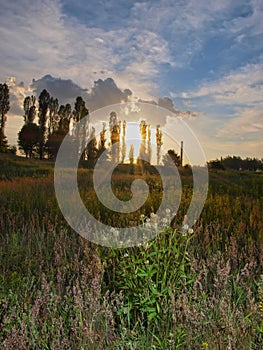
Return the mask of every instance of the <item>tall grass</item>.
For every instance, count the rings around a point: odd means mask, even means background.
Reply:
[[[196,224],[193,232],[172,229],[163,224],[162,232],[153,240],[142,246],[126,249],[113,249],[96,246],[82,238],[69,228],[57,206],[53,186],[52,170],[47,164],[47,172],[36,171],[34,178],[26,176],[28,162],[19,170],[12,170],[10,166],[5,165],[9,180],[3,175],[0,184],[1,203],[0,214],[1,247],[0,252],[0,342],[2,349],[261,349],[263,345],[263,287],[262,283],[263,267],[263,227],[262,174],[212,172],[208,197],[201,218]],[[91,186],[87,189],[90,179],[89,170],[80,170],[79,185],[84,201],[91,201],[96,212],[107,219],[102,206],[97,202]],[[120,176],[117,172],[113,188],[121,199],[127,196],[127,185],[133,178],[129,175]],[[152,196],[141,214],[148,216],[159,204],[159,186],[153,186]],[[186,182],[182,203],[177,214],[179,218],[183,217],[192,191]],[[145,221],[145,231],[152,229],[146,218],[138,215],[133,219]],[[150,174],[147,180],[158,184],[158,178]],[[120,218],[111,217],[112,224],[119,223]],[[156,218],[165,224],[165,216]],[[36,170],[42,167],[35,163]]]

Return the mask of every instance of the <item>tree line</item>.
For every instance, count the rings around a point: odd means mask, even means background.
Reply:
[[[209,162],[208,161],[208,166],[210,169],[219,170],[234,170],[238,171],[243,170],[255,171],[259,170],[263,170],[263,159],[260,160],[256,158],[250,158],[248,157],[244,159],[238,156],[226,156],[226,157],[219,159],[213,160]]]
[[[85,102],[81,96],[76,97],[74,108],[68,103],[64,105],[60,105],[58,99],[51,96],[45,88],[40,94],[38,99],[33,95],[25,97],[23,103],[24,115],[23,113],[24,124],[18,134],[18,148],[26,157],[44,159],[42,158],[55,159],[61,144],[66,134],[72,129],[72,136],[81,143],[89,139],[90,141],[84,148],[81,159],[86,160],[93,164],[106,150],[107,157],[114,161],[124,163],[125,159],[129,159],[129,164],[135,164],[134,145],[131,145],[128,151],[125,140],[126,134],[126,121],[120,121],[115,111],[110,113],[108,125],[104,122],[97,142],[95,127],[89,126],[89,111],[86,106]],[[226,156],[228,157],[209,161],[207,164],[210,169],[233,170],[263,170],[263,159],[252,158],[248,158],[243,159],[237,156]],[[5,128],[7,120],[7,114],[10,109],[10,103],[9,88],[6,83],[0,83],[0,152],[5,153],[16,153],[16,146],[9,146],[5,133]],[[144,163],[151,164],[152,159],[151,134],[151,126],[142,119],[140,126],[141,143],[137,163],[143,166]],[[157,166],[162,162],[167,166],[174,164],[181,167],[182,161],[179,156],[175,151],[171,149],[161,158],[161,150],[163,143],[161,127],[157,124],[155,133],[156,153]],[[87,121],[84,130],[77,129],[77,134],[74,135],[74,125],[87,116]],[[111,146],[115,145],[111,151],[107,150],[107,145]],[[109,130],[109,139],[108,141],[106,135]]]
[[[95,128],[89,125],[89,111],[82,97],[78,96],[75,101],[73,109],[70,104],[60,105],[58,99],[51,96],[45,88],[40,94],[38,99],[34,95],[25,97],[23,104],[23,112],[24,124],[18,134],[18,148],[27,158],[51,159],[55,159],[61,144],[66,134],[71,133],[73,139],[78,140],[80,148],[82,142],[86,143],[87,139],[91,140],[84,148],[81,159],[94,163],[109,146],[116,145],[111,150],[107,152],[107,157],[114,161],[123,163],[128,158],[131,165],[135,162],[134,145],[130,145],[128,151],[125,140],[126,134],[126,121],[120,121],[115,111],[110,113],[108,125],[104,122],[99,136],[99,140],[97,141]],[[10,105],[9,89],[6,83],[0,85],[0,111],[1,115],[0,136],[0,152],[11,152],[16,153],[14,147],[9,147],[5,132],[5,126]],[[151,126],[142,119],[140,126],[141,143],[137,163],[142,158],[145,160],[140,163],[147,162],[151,164],[152,159],[151,134]],[[159,124],[156,127],[156,154],[157,164],[161,163],[162,132]],[[86,116],[87,122],[83,130],[73,127]],[[108,141],[106,135],[109,130],[109,139]]]

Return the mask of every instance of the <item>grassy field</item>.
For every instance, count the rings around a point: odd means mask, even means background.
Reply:
[[[153,219],[163,222],[162,232],[153,241],[141,246],[124,249],[114,249],[97,246],[83,239],[68,226],[58,207],[54,191],[52,163],[47,161],[28,160],[14,156],[0,155],[0,233],[1,237],[0,258],[0,349],[177,349],[263,349],[263,173],[219,171],[210,172],[209,192],[201,217],[195,225],[193,233],[171,228],[164,224],[171,214],[167,211],[162,217]],[[79,170],[79,189],[84,201],[101,220],[109,220],[112,225],[127,224],[125,217],[115,216],[109,213],[97,200],[92,187],[91,170],[83,168]],[[147,217],[158,208],[161,194],[160,180],[156,174],[145,176],[149,184],[154,184],[150,197],[142,212],[131,218],[134,222],[142,220],[141,213]],[[122,199],[129,199],[129,185],[134,177],[120,168],[113,176],[114,191]],[[182,173],[183,185],[182,202],[177,214],[178,224],[182,219],[191,198],[191,172],[185,169]],[[145,230],[150,230],[151,226],[145,224]]]

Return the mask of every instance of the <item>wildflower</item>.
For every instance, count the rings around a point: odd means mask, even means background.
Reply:
[[[158,215],[154,213],[151,213],[150,218],[151,216],[151,221],[155,223],[155,225],[158,221]]]
[[[189,234],[192,234],[194,232],[192,228],[189,228],[188,231]]]
[[[110,232],[114,235],[112,236],[117,237],[119,233],[118,229],[114,228],[116,227],[111,227]]]
[[[162,221],[163,224],[167,224],[168,223],[168,219],[167,218],[163,218]]]

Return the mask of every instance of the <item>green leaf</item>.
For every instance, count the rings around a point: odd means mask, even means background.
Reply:
[[[157,313],[155,312],[151,313],[148,315],[148,319],[149,323],[155,316],[156,318]]]

